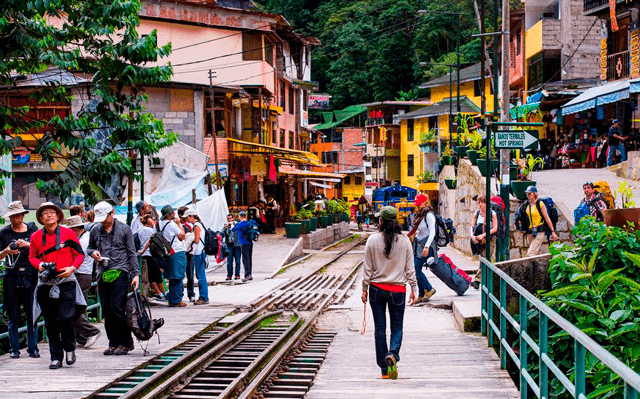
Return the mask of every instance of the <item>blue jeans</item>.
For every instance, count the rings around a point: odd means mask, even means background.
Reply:
[[[251,244],[242,245],[241,247],[242,255],[242,260],[244,267],[244,272],[245,278],[252,275],[252,257],[253,243],[249,243]]]
[[[621,142],[620,144],[613,146],[609,145],[609,152],[607,158],[607,166],[612,166],[613,162],[613,158],[616,150],[619,150],[621,154],[621,161],[623,162],[627,160],[626,152],[623,144]]]
[[[228,247],[229,251],[230,251],[227,257],[227,277],[231,278],[234,274],[234,260],[235,262],[235,276],[240,276],[241,262],[242,248],[239,246],[235,246],[231,243]]]
[[[434,257],[434,262],[436,255],[434,252],[433,245],[429,248],[429,252],[427,257],[420,257],[414,256],[414,265],[418,287],[418,296],[422,297],[426,291],[431,291],[433,287],[428,280],[426,276],[422,270],[423,266],[425,266],[427,261],[429,257]]]
[[[369,301],[372,311],[374,322],[374,333],[377,365],[380,367],[383,375],[387,375],[387,366],[385,361],[385,357],[390,354],[394,356],[397,363],[400,359],[399,354],[402,342],[406,293],[399,293],[387,291],[370,284],[369,291]],[[389,346],[387,345],[386,332],[386,311],[387,305],[389,310],[390,326],[391,333]]]
[[[20,305],[22,305],[26,316],[27,328],[27,351],[30,353],[38,352],[37,341],[38,336],[36,327],[33,318],[33,308],[35,289],[37,282],[37,277],[34,273],[32,276],[21,276],[11,273],[4,275],[3,284],[4,307],[8,316],[8,329],[10,345],[10,351],[19,353],[20,345],[20,335],[18,332],[20,325]]]
[[[208,301],[208,286],[206,278],[205,268],[206,264],[205,259],[206,255],[204,252],[199,255],[192,255],[192,268],[194,268],[196,276],[198,281],[199,293],[199,298],[205,300],[203,301]]]

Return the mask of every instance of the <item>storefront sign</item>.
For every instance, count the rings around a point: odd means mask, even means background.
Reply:
[[[314,81],[307,81],[303,80],[293,79],[292,84],[294,88],[311,91],[318,91],[319,89],[319,83]]]
[[[618,25],[616,13],[616,6],[617,0],[609,0],[610,12],[611,26],[612,32],[617,32],[619,28]]]
[[[228,169],[227,164],[218,164],[218,169],[220,173],[222,179],[226,179],[228,174],[227,175],[227,171]],[[215,176],[216,172],[215,163],[211,163],[207,165],[207,169],[209,173],[213,176]]]
[[[636,78],[640,77],[640,29],[634,29],[629,32],[630,38],[630,78]]]
[[[600,63],[600,68],[601,72],[600,78],[603,82],[607,80],[607,39],[606,37],[601,39]]]
[[[385,145],[386,141],[387,133],[387,128],[383,127],[381,127],[380,130],[380,144],[381,146]]]
[[[495,149],[532,149],[537,148],[538,138],[538,131],[534,130],[502,130],[504,131],[497,130],[495,137]]]
[[[308,103],[308,109],[329,109],[330,100],[331,96],[326,94],[309,94]]]
[[[12,151],[11,163],[17,165],[22,165],[30,163],[39,162],[43,162],[42,156],[36,153],[32,153],[28,148],[18,147]]]
[[[365,187],[376,187],[378,186],[378,182],[366,182],[364,183]]]

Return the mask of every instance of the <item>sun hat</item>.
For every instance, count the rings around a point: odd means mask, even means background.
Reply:
[[[61,223],[62,220],[64,220],[64,215],[61,209],[53,203],[51,202],[43,202],[39,207],[36,212],[36,217],[38,221],[40,224],[44,224],[42,220],[42,212],[46,209],[54,209],[56,212],[58,216],[58,223]]]
[[[83,222],[81,217],[79,215],[75,215],[66,219],[66,227],[69,228],[82,227],[86,225],[88,223]]]
[[[537,193],[538,191],[536,187],[536,186],[531,185],[530,187],[529,185],[525,191],[525,193]]]
[[[176,211],[171,205],[165,205],[161,210],[161,215],[162,219],[164,219],[168,216]]]
[[[414,202],[416,206],[420,206],[423,203],[429,200],[428,196],[427,196],[423,194],[418,194],[415,199]]]
[[[113,206],[112,205],[108,203],[103,201],[103,202],[98,203],[94,208],[95,219],[94,220],[95,223],[100,223],[104,221],[111,212],[113,210]]]
[[[375,217],[379,218],[380,217],[386,220],[396,220],[397,218],[397,211],[394,207],[390,206],[386,206],[382,208],[381,208],[380,212],[376,213]]]
[[[11,201],[13,202],[9,203],[7,212],[3,215],[4,218],[8,218],[11,216],[28,213],[29,211],[24,209],[21,201]]]
[[[188,209],[183,215],[185,218],[189,216],[199,216],[197,210],[193,209]]]

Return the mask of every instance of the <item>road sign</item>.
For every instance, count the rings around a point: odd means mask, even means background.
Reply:
[[[495,149],[523,149],[525,150],[537,148],[538,140],[538,130],[497,130],[495,133]]]

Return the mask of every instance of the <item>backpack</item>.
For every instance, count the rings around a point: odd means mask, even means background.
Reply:
[[[449,218],[445,219],[440,215],[434,214],[436,221],[436,226],[435,241],[438,247],[445,247],[450,243],[454,243],[454,236],[456,232],[452,219]]]
[[[579,223],[582,218],[590,216],[589,205],[582,201],[574,211],[574,220],[576,225]]]
[[[204,246],[204,253],[207,255],[212,255],[214,256],[218,254],[219,244],[218,234],[211,229],[207,228],[200,222],[203,231],[200,235],[204,234],[204,238],[203,242]]]
[[[146,341],[150,339],[164,323],[164,319],[152,319],[150,308],[147,300],[136,290],[129,294],[125,307],[125,314],[128,326],[139,341]]]
[[[529,232],[530,222],[527,214],[526,209],[530,201],[524,201],[518,208],[515,213],[514,219],[516,230],[524,232]]]
[[[497,217],[498,224],[498,228],[496,233],[498,238],[506,238],[506,219],[504,214],[505,206],[504,202],[500,196],[495,196],[490,199],[491,206],[491,210],[495,212]]]
[[[154,258],[161,259],[166,258],[171,255],[173,251],[172,246],[173,240],[175,240],[175,237],[173,238],[171,243],[169,243],[163,234],[164,229],[172,222],[170,220],[164,227],[153,234],[149,239],[149,250],[151,254]]]
[[[609,184],[605,181],[599,181],[594,183],[594,190],[602,195],[604,201],[607,206],[607,209],[615,209],[615,199],[611,191]]]
[[[133,234],[133,239],[136,250],[138,250],[140,249],[142,244],[139,237],[139,232],[137,232]]]
[[[549,196],[544,198],[539,198],[536,204],[539,213],[542,215],[540,206],[540,202],[544,202],[547,208],[548,214],[553,226],[553,229],[556,230],[557,221],[559,217],[557,208],[555,208],[553,200]],[[545,235],[551,235],[551,231],[545,222]]]
[[[248,221],[249,225],[249,229],[247,235],[247,239],[251,241],[257,241],[260,235],[259,227],[256,222],[253,219]]]

